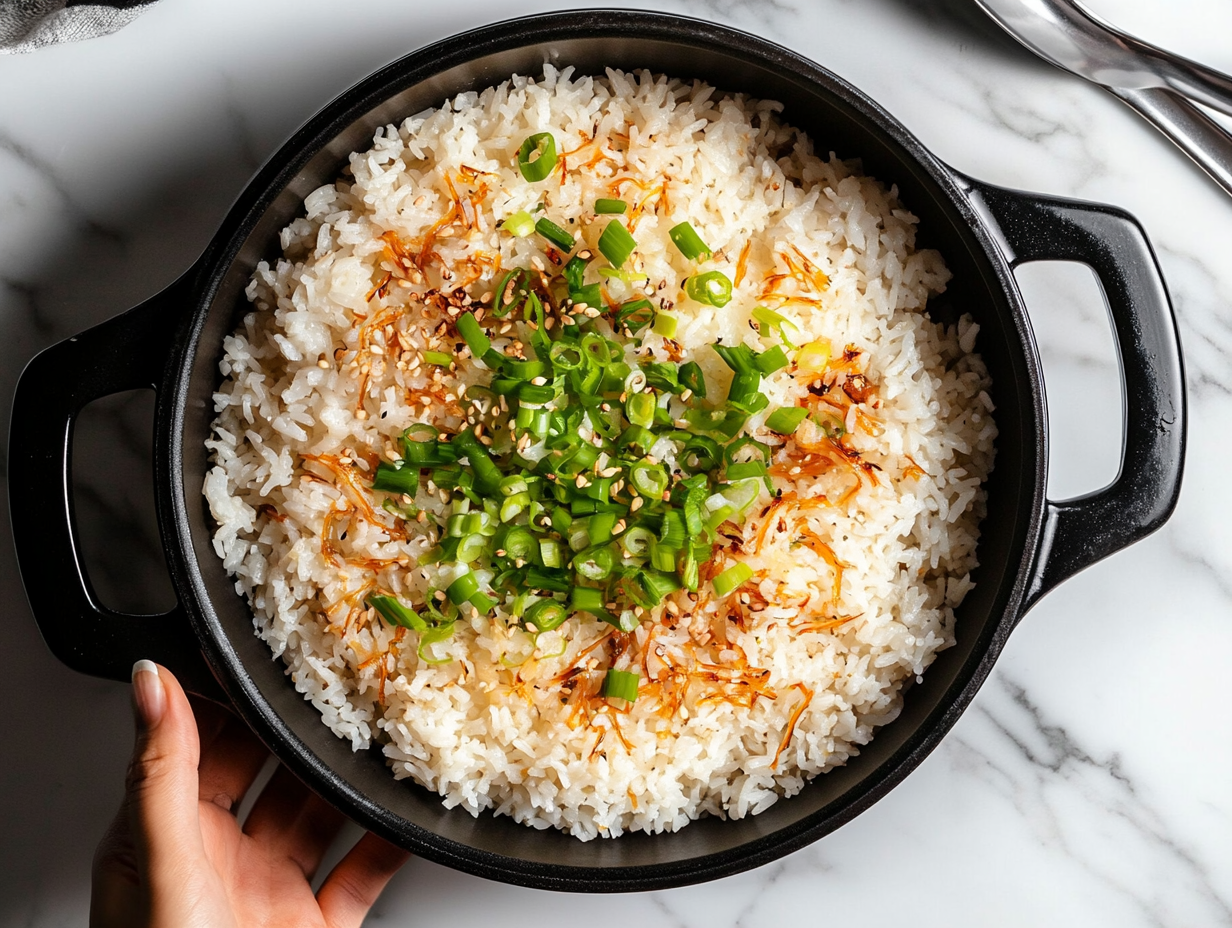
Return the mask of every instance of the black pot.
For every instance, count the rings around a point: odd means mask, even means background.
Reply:
[[[1149,243],[1135,219],[1112,207],[1052,199],[983,185],[942,164],[899,123],[842,79],[785,49],[731,29],[673,16],[640,12],[588,11],[530,17],[457,36],[402,58],[343,94],[293,136],[249,184],[201,259],[179,281],[135,309],[43,352],[26,367],[17,390],[10,437],[11,511],[22,575],[45,640],[57,658],[83,672],[123,681],[136,658],[158,659],[198,692],[229,701],[286,766],[362,826],[433,860],[490,878],[550,889],[585,891],[647,890],[707,880],[761,865],[816,840],[865,810],[905,776],[937,745],[981,686],[1016,622],[1041,595],[1068,576],[1158,528],[1174,508],[1182,474],[1185,399],[1179,345],[1168,296]],[[581,842],[555,831],[536,831],[502,817],[444,810],[436,794],[392,777],[378,750],[357,754],[327,729],[253,632],[251,615],[211,547],[212,523],[201,492],[222,341],[249,307],[241,292],[259,259],[277,254],[277,232],[300,211],[304,195],[336,176],[351,151],[368,147],[374,128],[442,102],[448,96],[538,71],[546,60],[601,74],[604,67],[648,68],[785,103],[784,118],[810,133],[818,150],[863,159],[865,172],[899,186],[903,200],[920,218],[920,245],[940,249],[954,275],[943,306],[972,313],[982,328],[978,344],[991,373],[1000,436],[973,589],[958,612],[957,645],[943,653],[905,699],[904,712],[847,765],[815,779],[800,794],[740,822],[705,818],[674,834]],[[1039,357],[1011,267],[1038,259],[1075,260],[1093,267],[1107,296],[1121,357],[1126,409],[1122,466],[1113,485],[1080,499],[1057,503],[1045,498],[1048,437]],[[74,529],[69,460],[74,416],[96,397],[141,386],[157,391],[155,481],[162,537],[180,604],[165,616],[115,614],[98,603],[84,571]]]

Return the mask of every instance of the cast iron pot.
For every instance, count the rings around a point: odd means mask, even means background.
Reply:
[[[750,35],[690,19],[642,12],[588,11],[529,17],[450,38],[391,64],[342,95],[293,136],[250,183],[200,260],[177,282],[139,307],[43,352],[27,366],[17,390],[10,438],[11,511],[23,580],[46,643],[65,664],[86,673],[123,681],[136,658],[153,658],[174,670],[192,690],[228,701],[290,770],[361,825],[432,860],[487,877],[542,888],[583,891],[648,890],[712,879],[769,862],[833,831],[886,794],[938,744],[983,683],[1014,625],[1038,598],[1066,577],[1153,531],[1167,519],[1178,495],[1183,460],[1185,399],[1178,342],[1169,299],[1150,245],[1133,217],[1111,207],[1046,198],[977,183],[940,162],[898,122],[850,85],[807,59]],[[706,818],[674,834],[582,842],[554,831],[537,831],[500,817],[445,810],[436,794],[392,777],[378,750],[356,753],[327,729],[253,631],[251,615],[211,548],[212,523],[201,492],[222,341],[249,308],[242,292],[257,261],[277,254],[277,232],[300,212],[304,196],[335,177],[351,151],[368,147],[375,128],[519,73],[537,74],[546,60],[600,75],[606,66],[650,69],[785,103],[784,118],[809,132],[818,151],[862,158],[866,172],[899,186],[903,200],[920,218],[920,245],[941,249],[955,278],[933,316],[971,312],[981,326],[978,346],[991,372],[1000,435],[972,591],[958,612],[957,645],[941,654],[920,683],[907,692],[903,712],[846,766],[814,779],[800,794],[740,822]],[[1056,503],[1046,498],[1048,436],[1039,357],[1011,268],[1038,259],[1074,260],[1093,267],[1107,296],[1122,364],[1125,414],[1122,467],[1113,485],[1083,498]],[[155,482],[161,532],[180,605],[164,616],[124,616],[104,608],[90,588],[74,533],[70,454],[74,418],[85,404],[107,394],[142,387],[157,391]]]

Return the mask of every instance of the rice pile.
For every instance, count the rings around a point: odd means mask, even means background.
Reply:
[[[537,828],[558,827],[580,838],[676,830],[704,813],[742,818],[800,790],[807,778],[847,761],[901,710],[901,690],[955,639],[953,611],[968,590],[996,429],[971,319],[943,328],[924,313],[950,276],[939,253],[914,249],[916,219],[881,182],[859,175],[859,164],[817,157],[805,135],[778,120],[779,105],[645,73],[582,77],[547,66],[541,79],[515,78],[382,129],[335,184],[318,189],[282,235],[283,258],[260,265],[247,292],[255,308],[226,343],[205,494],[218,525],[214,546],[253,607],[256,629],[333,731],[357,750],[381,743],[395,776],[412,778],[474,814],[486,808]],[[762,350],[776,339],[749,324],[755,306],[772,306],[796,327],[783,329],[795,344],[827,339],[834,355],[823,383],[780,371],[763,382],[770,409],[802,403],[834,420],[827,429],[807,420],[793,441],[769,433],[755,414],[746,431],[775,447],[774,483],[716,561],[749,563],[756,579],[728,598],[677,593],[628,636],[582,614],[537,639],[497,612],[458,623],[453,638],[420,652],[416,634],[384,624],[363,602],[375,588],[421,603],[436,578],[416,562],[436,541],[429,527],[384,511],[370,485],[377,460],[395,458],[402,429],[427,421],[448,434],[464,427],[463,388],[487,380],[448,325],[459,307],[487,302],[502,268],[544,266],[545,242],[500,231],[500,219],[535,207],[595,247],[597,196],[628,200],[645,284],[605,282],[614,303],[645,291],[680,320],[674,343],[650,334],[643,345],[658,360],[697,360],[719,400],[733,376],[710,346],[743,342]],[[716,253],[707,265],[741,281],[722,310],[690,301],[679,288],[690,267],[665,232],[687,219]],[[524,138],[550,130],[567,168],[534,185],[519,176],[515,153]],[[643,692],[625,712],[597,696],[594,681],[614,661],[643,668]],[[420,363],[426,348],[457,354],[454,372]]]

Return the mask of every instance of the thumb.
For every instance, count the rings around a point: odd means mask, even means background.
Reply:
[[[160,874],[177,869],[185,855],[200,850],[200,829],[198,815],[198,768],[200,747],[197,729],[191,706],[177,680],[166,668],[143,659],[134,665],[132,694],[137,736],[127,779],[125,801],[138,860],[147,878],[156,880]]]

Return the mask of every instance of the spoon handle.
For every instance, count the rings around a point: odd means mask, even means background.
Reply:
[[[1106,87],[1110,91],[1158,128],[1217,182],[1227,193],[1232,194],[1232,136],[1205,112],[1184,98],[1164,89],[1130,89]]]
[[[1112,33],[1125,45],[1151,63],[1151,69],[1167,87],[1176,93],[1228,115],[1232,115],[1232,76],[1182,56],[1172,53],[1108,27],[1108,31]]]

